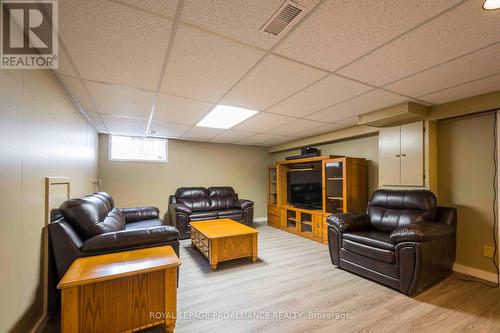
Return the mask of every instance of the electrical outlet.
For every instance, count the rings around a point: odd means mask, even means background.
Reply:
[[[485,245],[483,247],[483,253],[484,257],[493,258],[494,251],[494,247],[493,246]]]

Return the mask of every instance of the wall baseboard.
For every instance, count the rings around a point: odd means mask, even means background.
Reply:
[[[255,218],[254,217],[253,222],[263,222],[267,221],[267,217],[257,217],[259,218]]]
[[[497,274],[489,272],[479,269],[467,266],[461,264],[455,263],[453,266],[453,271],[463,274],[478,278],[486,281],[496,283],[498,282],[498,278]]]
[[[36,323],[32,329],[30,333],[41,333],[44,329],[48,322],[49,317],[48,316],[47,314],[43,314]]]

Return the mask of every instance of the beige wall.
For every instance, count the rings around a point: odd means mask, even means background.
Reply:
[[[0,280],[0,332],[28,332],[42,314],[41,256],[42,242],[42,228],[44,224],[44,176],[66,176],[72,179],[72,195],[77,196],[92,191],[91,179],[97,176],[97,135],[95,131],[75,108],[65,94],[63,88],[48,70],[0,70],[0,191],[1,195],[0,208],[2,219],[0,226],[0,257],[1,261]]]
[[[438,150],[439,154],[438,167],[439,204],[453,206],[458,209],[457,249],[456,263],[490,272],[495,272],[491,259],[483,257],[483,245],[493,245],[492,231],[493,223],[493,206],[494,194],[493,190],[494,166],[494,138],[493,134],[494,114],[493,114],[442,121],[438,122]]]
[[[113,196],[117,207],[129,207],[145,205],[152,205],[160,208],[162,216],[168,210],[168,196],[174,193],[177,188],[184,186],[204,186],[231,185],[238,193],[240,198],[250,199],[255,202],[255,218],[266,217],[266,173],[269,160],[266,148],[240,145],[220,144],[187,141],[169,140],[168,147],[168,163],[114,162],[108,160],[108,135],[99,135],[99,175],[102,182],[101,190],[108,192]]]
[[[367,188],[368,198],[378,187],[378,135],[371,135],[371,136],[332,143],[320,145],[313,145],[313,147],[321,149],[321,155],[340,155],[363,158],[367,159]],[[300,150],[292,150],[273,154],[272,155],[272,161],[284,160],[286,156],[296,155],[300,153]]]

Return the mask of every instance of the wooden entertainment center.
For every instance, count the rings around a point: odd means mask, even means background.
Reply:
[[[268,224],[274,227],[326,244],[328,242],[327,235],[327,225],[326,218],[333,213],[352,212],[363,212],[366,208],[366,159],[359,158],[330,156],[318,156],[308,158],[280,161],[268,167]],[[295,207],[289,202],[287,185],[288,187],[287,176],[289,172],[302,172],[312,170],[321,170],[322,204],[322,209],[307,209]]]

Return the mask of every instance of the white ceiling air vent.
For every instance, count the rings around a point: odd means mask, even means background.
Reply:
[[[284,31],[288,30],[297,22],[305,13],[305,8],[293,2],[294,1],[287,0],[283,4],[263,26],[259,31],[267,33],[277,36]]]

